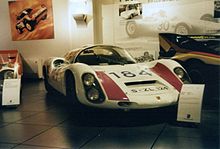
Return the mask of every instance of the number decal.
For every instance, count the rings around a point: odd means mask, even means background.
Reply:
[[[122,71],[121,74],[126,77],[135,77],[136,75],[135,74],[128,71]],[[108,73],[111,74],[118,78],[121,78],[119,75],[113,72]]]
[[[135,77],[136,75],[128,71],[125,71],[121,72],[125,77]]]
[[[152,76],[152,74],[147,72],[143,70],[138,74],[141,75],[148,75]]]
[[[167,31],[169,29],[169,25],[170,25],[168,21],[164,20],[166,21],[162,21],[158,26],[158,30],[163,31]]]
[[[137,75],[129,71],[122,71],[121,73],[124,77],[128,77],[133,78],[131,77],[136,77]],[[141,72],[137,74],[142,75],[147,75],[152,76],[152,74],[147,72],[148,71],[143,70],[141,71],[139,71]],[[122,77],[118,74],[114,72],[110,72],[109,74],[113,75],[118,78],[120,78]]]
[[[111,74],[117,77],[118,78],[120,78],[120,76],[119,76],[115,73],[113,72],[108,73]]]

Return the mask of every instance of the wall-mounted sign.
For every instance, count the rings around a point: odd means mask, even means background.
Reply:
[[[52,0],[23,0],[21,1],[9,1],[9,10],[11,26],[11,31],[12,39],[13,41],[22,40],[46,39],[50,39],[54,38],[54,26],[53,21],[52,4]]]
[[[119,16],[120,16],[122,20],[137,19],[143,18],[142,17],[142,3],[141,3],[137,1],[133,1],[125,3],[119,5]]]

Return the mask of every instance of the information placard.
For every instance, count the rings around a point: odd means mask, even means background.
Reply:
[[[178,106],[177,121],[189,122],[200,123],[201,119],[202,102],[203,98],[204,89],[205,85],[203,84],[184,84],[180,93],[179,101]]]
[[[5,79],[3,84],[2,99],[2,104],[3,106],[18,105],[20,104],[20,96],[21,80],[19,79]]]

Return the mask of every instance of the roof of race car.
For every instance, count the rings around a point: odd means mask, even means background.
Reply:
[[[117,46],[111,45],[97,44],[95,45],[86,45],[80,48],[78,48],[71,50],[64,55],[64,58],[69,61],[71,61],[71,59],[77,55],[82,51],[86,49],[88,49],[96,47],[110,47],[114,48],[112,47],[122,48]]]

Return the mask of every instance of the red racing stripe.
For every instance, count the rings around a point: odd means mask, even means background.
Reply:
[[[128,100],[128,97],[126,95],[116,83],[108,76],[103,72],[99,71],[100,72],[96,72],[97,75],[101,81],[102,84],[109,99],[110,100]]]
[[[152,71],[161,77],[173,86],[180,92],[182,87],[182,85],[183,83],[171,72],[169,68],[168,68],[162,64],[161,63],[157,63],[153,68],[150,68]]]

